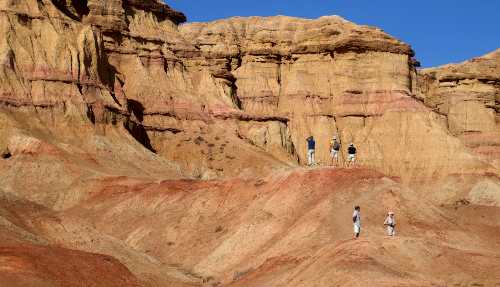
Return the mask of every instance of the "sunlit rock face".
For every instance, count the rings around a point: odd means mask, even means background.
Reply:
[[[180,24],[186,20],[183,14],[158,1],[26,1],[2,1],[0,20],[0,87],[1,113],[0,150],[2,157],[13,163],[1,166],[4,173],[14,175],[3,179],[9,190],[29,194],[38,186],[45,186],[48,195],[53,181],[63,193],[84,196],[91,178],[112,175],[130,175],[155,179],[190,177],[204,179],[223,177],[257,178],[275,174],[307,162],[306,138],[312,135],[316,141],[316,159],[330,164],[329,147],[333,135],[341,142],[340,165],[346,165],[347,148],[352,141],[358,150],[356,165],[376,169],[412,186],[430,198],[452,201],[486,184],[475,180],[465,182],[456,178],[488,174],[487,179],[498,185],[489,172],[497,173],[495,111],[491,102],[497,83],[489,78],[475,77],[484,86],[474,85],[482,101],[438,104],[433,79],[424,80],[414,69],[418,65],[410,46],[376,28],[356,25],[335,15],[309,20],[282,16],[266,18],[235,18],[207,23]],[[73,199],[46,195],[38,200],[62,207]],[[441,79],[438,85],[449,86],[452,80]],[[464,109],[467,119],[468,127],[463,127]],[[51,174],[68,174],[53,180]],[[25,161],[33,156],[36,166]]]
[[[483,177],[478,176],[481,172],[475,172],[474,177],[454,174],[445,184],[435,188],[434,194],[436,198],[444,198],[443,194],[448,193],[458,185],[463,190],[470,190],[470,192],[461,191],[461,195],[466,197],[476,203],[488,205],[500,205],[498,169],[500,168],[500,128],[498,115],[500,94],[500,69],[499,65],[500,49],[486,55],[457,64],[450,64],[438,67],[418,70],[418,84],[425,97],[425,105],[443,115],[445,124],[450,134],[459,140],[468,152],[483,162],[489,164],[495,168],[494,173]]]
[[[420,89],[430,90],[421,85],[415,68],[420,64],[413,59],[414,53],[408,45],[388,35],[378,28],[356,25],[337,16],[328,16],[313,20],[279,16],[266,18],[257,17],[243,18],[238,17],[207,23],[191,23],[180,26],[180,32],[222,71],[234,75],[239,106],[245,111],[288,118],[292,140],[302,163],[307,163],[307,144],[305,139],[312,135],[316,141],[316,158],[330,164],[329,146],[333,136],[337,136],[341,142],[340,164],[347,164],[347,149],[351,141],[358,150],[357,164],[387,173],[412,186],[431,197],[436,197],[434,184],[449,180],[450,175],[482,173],[497,170],[471,153],[456,134],[446,114],[429,105],[430,97]],[[444,197],[448,200],[457,196],[458,192],[447,190]],[[491,113],[477,117],[494,118]]]
[[[91,178],[113,175],[128,175],[155,179],[233,177],[258,177],[296,165],[297,161],[288,126],[289,119],[242,112],[236,102],[233,76],[217,72],[197,48],[187,42],[178,31],[178,24],[185,21],[185,16],[159,1],[120,1],[116,0],[98,1],[9,1],[0,2],[0,155],[10,161],[1,166],[4,176],[2,180],[7,189],[28,195],[43,186],[49,194],[55,187],[63,193],[82,197],[90,186]],[[65,207],[65,201],[70,199],[53,195],[45,197],[38,193],[37,200],[50,206]],[[221,141],[215,147],[215,137]],[[204,141],[194,141],[202,136]]]
[[[426,96],[426,105],[446,115],[448,120],[449,131],[460,140],[469,150],[472,154],[500,169],[500,130],[498,114],[500,98],[500,69],[499,65],[500,55],[500,49],[484,56],[472,59],[459,64],[450,64],[439,67],[419,70],[419,84]]]
[[[0,260],[0,285],[10,286],[22,280],[39,285],[77,285],[81,283],[108,286],[231,286],[363,285],[371,286],[406,285],[495,285],[500,275],[492,272],[499,264],[498,220],[500,181],[496,167],[496,106],[498,91],[497,69],[495,53],[463,65],[448,78],[433,70],[416,72],[417,63],[409,46],[375,28],[355,25],[337,16],[309,20],[286,17],[234,19],[177,26],[187,18],[158,0],[5,0],[0,2],[0,253],[7,260]],[[316,140],[317,159],[329,163],[329,141],[336,135],[342,146],[340,162],[344,166],[350,141],[358,148],[356,168],[296,167],[306,161],[306,138],[312,134]],[[355,205],[362,206],[363,228],[360,238],[352,239],[350,216]],[[398,237],[388,238],[382,223],[388,211],[396,212]],[[463,196],[459,203],[474,203],[466,207],[450,205]]]

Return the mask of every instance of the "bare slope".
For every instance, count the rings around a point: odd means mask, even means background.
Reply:
[[[433,204],[410,189],[393,181],[384,175],[371,170],[318,168],[314,169],[300,169],[285,175],[261,180],[241,180],[235,179],[200,181],[188,180],[166,181],[131,186],[118,184],[107,188],[93,198],[67,211],[87,220],[108,234],[115,236],[139,251],[146,252],[158,260],[183,267],[191,274],[226,283],[254,269],[259,270],[251,282],[294,282],[290,276],[280,281],[282,276],[299,273],[308,278],[304,286],[324,283],[321,269],[309,268],[312,258],[327,258],[337,251],[347,257],[331,263],[332,270],[342,274],[343,261],[361,262],[365,255],[344,251],[357,248],[358,244],[366,245],[366,253],[382,265],[371,270],[363,264],[355,265],[368,274],[364,282],[377,282],[379,276],[388,280],[396,278],[401,282],[427,284],[432,281],[441,284],[454,283],[455,278],[449,274],[434,273],[427,267],[404,273],[402,267],[394,267],[392,275],[384,275],[387,270],[380,267],[391,262],[396,264],[413,256],[406,249],[412,249],[419,256],[413,264],[426,265],[428,260],[435,260],[425,251],[429,243],[436,255],[446,249],[465,263],[468,254],[475,253],[486,256],[476,264],[485,267],[500,262],[500,242],[494,238],[500,231],[498,226],[485,226],[456,216]],[[382,224],[388,211],[395,211],[398,225],[397,235],[408,239],[395,239],[386,244],[395,245],[395,252],[388,254],[378,252],[380,242],[384,242],[385,228]],[[342,241],[353,236],[351,217],[355,204],[362,207],[362,243]],[[490,274],[476,275],[476,268],[461,267],[468,281],[476,277],[484,282]],[[455,260],[445,259],[442,265],[443,270],[449,267]],[[264,271],[278,266],[284,270],[276,273]],[[352,282],[353,278],[346,275],[339,282]],[[495,274],[488,282],[499,281]],[[413,242],[410,248],[406,242]]]
[[[99,270],[107,264],[102,259],[111,256],[117,259],[111,259],[114,266],[106,278],[112,280],[111,273],[116,272],[117,276],[116,280],[120,279],[122,274],[128,278],[123,284],[137,285],[138,279],[147,285],[154,286],[166,286],[170,284],[190,286],[194,281],[175,269],[168,267],[147,255],[130,248],[126,243],[102,232],[94,226],[77,217],[49,209],[43,206],[4,192],[0,189],[0,243],[30,244],[32,245],[2,245],[3,249],[0,255],[6,261],[4,270],[13,278],[25,278],[28,283],[53,284],[59,287],[58,278],[70,285],[75,280],[68,273],[59,278],[58,272],[52,264],[61,265],[57,268],[66,271],[72,269],[73,261],[81,259],[80,263],[76,264],[86,276],[93,276],[91,270]],[[25,251],[13,252],[12,248],[21,248]],[[67,248],[86,252],[70,251],[63,248]],[[44,254],[49,258],[41,258],[39,254]],[[29,277],[29,270],[34,272]],[[118,284],[119,281],[109,281]],[[99,255],[87,253],[100,253]],[[42,246],[54,248],[42,248]]]
[[[0,286],[7,286],[25,287],[32,286],[107,286],[145,286],[125,266],[116,259],[107,255],[78,251],[62,248],[22,244],[0,244]]]
[[[366,238],[341,240],[328,245],[301,261],[283,256],[271,258],[258,268],[227,286],[452,286],[493,286],[499,283],[500,279],[494,270],[500,261],[500,255],[488,255],[458,248],[451,247],[431,241],[421,239],[404,237],[370,237]]]

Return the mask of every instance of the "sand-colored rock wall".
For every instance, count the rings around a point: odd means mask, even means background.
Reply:
[[[191,177],[199,178],[226,177],[260,177],[297,163],[287,124],[289,119],[270,117],[240,111],[235,103],[233,79],[217,73],[199,50],[184,40],[178,31],[178,24],[185,21],[184,15],[155,0],[139,1],[8,1],[0,3],[0,112],[1,116],[0,151],[2,158],[1,173],[13,175],[2,177],[3,187],[51,207],[64,208],[71,193],[79,201],[92,185],[92,179],[125,174],[142,178],[161,179]],[[181,152],[182,157],[172,156],[172,148],[189,136],[191,140],[208,134],[211,139],[219,134],[240,152],[232,154],[222,153],[216,164],[209,164],[215,158],[200,148]],[[254,141],[245,134],[250,131],[250,127],[275,131]],[[252,164],[244,166],[250,157],[256,158]],[[57,194],[52,193],[53,188],[60,190]],[[235,169],[221,167],[234,165]]]
[[[341,143],[340,163],[346,166],[347,148],[352,141],[358,149],[357,165],[376,169],[415,187],[434,199],[443,198],[435,185],[443,180],[452,186],[457,174],[479,175],[497,171],[498,164],[496,144],[498,133],[494,99],[498,94],[494,62],[495,53],[481,60],[471,61],[455,82],[453,76],[439,76],[439,85],[431,78],[417,75],[411,47],[376,28],[356,25],[335,15],[309,20],[282,16],[266,18],[235,18],[208,23],[194,23],[176,26],[186,19],[182,14],[157,1],[88,1],[85,6],[69,1],[8,1],[2,4],[0,70],[4,128],[0,141],[1,157],[12,157],[11,161],[19,161],[9,147],[14,135],[21,132],[60,151],[68,146],[71,151],[60,156],[73,158],[69,164],[108,174],[127,172],[153,178],[171,178],[258,177],[285,170],[289,166],[307,162],[306,138],[311,135],[316,139],[316,159],[329,163],[329,145],[332,137],[337,136]],[[450,202],[469,190],[462,190],[443,197]],[[449,102],[438,95],[455,94]],[[7,165],[5,172],[14,171]]]
[[[498,118],[500,89],[500,67],[498,63],[500,56],[500,49],[484,56],[458,64],[451,64],[439,67],[419,70],[419,83],[426,96],[426,105],[446,115],[449,131],[461,141],[469,150],[473,154],[482,160],[500,169],[500,127]]]
[[[307,164],[307,144],[305,139],[312,135],[316,141],[316,159],[330,164],[330,142],[335,135],[340,140],[341,148],[339,159],[341,165],[347,165],[347,148],[352,141],[357,149],[357,165],[375,169],[400,179],[404,183],[412,186],[433,199],[440,197],[434,193],[436,182],[450,182],[455,174],[482,174],[498,170],[463,144],[457,131],[464,128],[458,120],[466,109],[472,114],[469,126],[480,125],[489,131],[489,138],[494,141],[499,138],[492,123],[496,115],[490,107],[489,113],[480,113],[484,106],[467,102],[467,109],[454,105],[450,113],[457,115],[452,119],[444,112],[428,104],[433,101],[428,92],[430,88],[421,84],[422,78],[417,73],[418,62],[411,58],[415,55],[408,45],[388,35],[378,28],[356,25],[337,16],[328,16],[313,20],[278,16],[265,18],[259,17],[242,18],[238,17],[206,23],[191,23],[180,26],[181,34],[200,50],[221,69],[234,75],[238,102],[244,111],[288,118],[291,137],[302,164]],[[455,200],[459,192],[447,192],[446,201]],[[495,94],[492,88],[475,86],[480,90],[487,90],[490,96]],[[474,140],[466,134],[468,142]]]

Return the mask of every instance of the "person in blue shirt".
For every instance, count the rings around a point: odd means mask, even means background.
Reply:
[[[309,165],[307,166],[311,166],[311,164],[315,165],[315,141],[313,140],[313,136],[310,136],[310,137],[306,139],[308,143],[308,151]]]

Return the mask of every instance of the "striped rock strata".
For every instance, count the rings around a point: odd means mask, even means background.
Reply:
[[[498,112],[500,108],[500,67],[498,63],[500,56],[500,49],[481,57],[472,59],[459,64],[449,64],[444,66],[418,70],[421,75],[419,83],[426,96],[426,105],[446,115],[448,119],[449,131],[464,143],[472,153],[500,169],[500,129]]]
[[[151,179],[233,177],[259,177],[297,164],[287,124],[288,119],[245,112],[238,109],[233,94],[232,77],[220,74],[212,68],[200,51],[183,39],[176,25],[186,20],[184,15],[155,0],[58,1],[8,0],[0,2],[0,145],[2,185],[5,189],[32,198],[51,207],[63,208],[66,203],[87,193],[94,179],[109,176],[125,175]],[[261,131],[257,148],[246,136],[255,130]],[[53,189],[60,191],[55,196]]]
[[[422,91],[416,69],[419,63],[413,59],[414,53],[408,45],[388,35],[378,28],[356,25],[337,16],[322,17],[315,20],[278,16],[266,18],[257,17],[243,18],[238,17],[207,23],[191,23],[180,26],[180,32],[223,72],[232,74],[237,79],[235,83],[240,106],[244,111],[288,118],[292,140],[302,163],[307,163],[307,145],[305,139],[312,134],[316,140],[316,158],[330,163],[329,145],[333,135],[340,138],[341,148],[340,163],[346,165],[348,144],[353,141],[358,150],[357,164],[389,174],[414,187],[434,200],[443,201],[452,201],[466,194],[477,182],[468,185],[456,180],[457,176],[468,178],[490,172],[497,173],[497,169],[470,152],[448,123],[446,114],[426,104],[430,101]],[[449,183],[448,188],[442,190],[443,182]]]
[[[499,170],[500,168],[500,118],[498,113],[500,109],[500,68],[499,64],[500,56],[500,49],[486,55],[457,64],[450,64],[434,68],[421,69],[418,83],[425,96],[425,105],[444,115],[449,132],[455,137],[467,148],[468,152]],[[459,176],[451,182],[469,186],[471,190],[469,194],[461,194],[475,202],[488,205],[500,205],[500,182],[496,176],[472,179]],[[439,189],[433,193],[442,193]],[[448,185],[445,189],[451,188]]]

